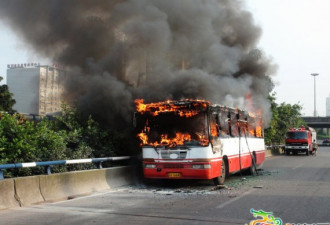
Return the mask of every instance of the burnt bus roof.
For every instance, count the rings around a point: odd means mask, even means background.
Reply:
[[[140,111],[141,114],[150,112],[152,113],[158,111],[156,112],[163,113],[168,113],[178,111],[187,110],[204,111],[210,106],[210,102],[203,100],[178,100],[180,101],[172,100],[168,100],[163,102],[159,102],[143,103],[146,105],[146,109],[142,111]]]
[[[186,99],[182,100],[169,100],[161,102],[159,102],[143,103],[148,106],[148,110],[139,112],[137,113],[144,114],[153,113],[157,111],[157,112],[162,113],[169,113],[177,111],[193,110],[197,111],[202,112],[209,110],[212,112],[222,112],[235,113],[241,115],[238,117],[242,118],[245,117],[260,118],[260,116],[252,115],[248,112],[244,110],[236,108],[232,108],[227,106],[216,104],[211,104],[211,102],[204,100],[197,100]],[[174,109],[176,110],[168,110],[172,107],[176,108]]]

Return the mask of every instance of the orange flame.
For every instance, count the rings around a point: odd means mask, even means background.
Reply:
[[[256,136],[258,137],[262,137],[262,130],[261,126],[257,126],[256,129]]]
[[[218,135],[218,128],[216,123],[212,121],[210,124],[211,136],[214,137],[218,137],[219,133]]]
[[[262,113],[261,109],[258,109],[257,112],[258,118],[257,116],[256,127],[256,135],[257,137],[261,137],[263,136],[262,129],[262,118],[261,120]]]
[[[191,139],[191,135],[186,133],[176,133],[176,136],[173,138],[169,138],[167,134],[163,134],[162,133],[160,142],[157,141],[152,143],[153,142],[148,142],[148,136],[144,133],[139,133],[137,136],[139,137],[142,143],[140,144],[143,145],[148,145],[156,147],[156,146],[161,145],[167,145],[170,147],[174,147],[178,145],[184,145],[185,140],[186,141],[190,141]]]
[[[180,101],[169,100],[162,102],[160,102],[145,104],[143,98],[135,100],[136,107],[136,111],[142,114],[144,113],[148,113],[153,116],[157,116],[161,113],[174,112],[179,116],[189,118],[198,115],[202,111],[206,109],[210,103],[204,100],[188,100],[188,99]],[[181,133],[177,132],[174,138],[168,138],[168,134],[160,134],[160,140],[155,142],[151,142],[148,138],[148,127],[147,123],[142,132],[137,135],[141,141],[141,145],[157,146],[161,145],[165,145],[170,147],[174,147],[178,145],[183,145],[187,141],[191,141],[192,139],[191,134],[187,133]],[[203,135],[194,133],[202,146],[207,146],[209,142],[207,138]]]
[[[204,100],[184,100],[187,101],[191,101],[191,103],[193,107],[191,108],[187,108],[187,105],[175,105],[176,101],[170,100],[169,100],[162,102],[153,103],[145,104],[143,99],[137,99],[136,101],[135,99],[136,107],[136,111],[141,113],[148,112],[152,115],[155,116],[159,115],[159,113],[170,112],[176,112],[179,116],[184,117],[192,117],[196,115],[201,111],[199,110],[205,109],[209,104],[210,103]]]
[[[136,136],[139,137],[141,141],[141,145],[147,145],[148,143],[148,138],[147,134],[143,133],[140,133]]]

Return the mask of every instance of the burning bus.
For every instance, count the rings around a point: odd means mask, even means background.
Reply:
[[[253,174],[262,164],[265,158],[265,148],[263,136],[262,121],[260,117],[250,114],[245,111],[231,108],[219,105],[212,105],[210,102],[202,100],[182,100],[178,101],[170,100],[162,102],[145,104],[143,100],[136,100],[136,111],[134,115],[134,124],[138,132],[137,136],[140,140],[140,144],[142,148],[143,172],[145,178],[176,179],[213,179],[215,184],[223,184],[227,176],[242,170],[247,170]]]

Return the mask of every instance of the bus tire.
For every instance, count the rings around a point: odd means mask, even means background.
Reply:
[[[222,161],[221,170],[221,175],[217,177],[213,178],[213,181],[215,185],[223,185],[225,181],[227,174],[227,164],[226,160],[224,160]]]

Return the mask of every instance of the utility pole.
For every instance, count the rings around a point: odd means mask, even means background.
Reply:
[[[317,73],[313,73],[310,75],[314,77],[314,117],[318,116],[317,115],[316,106],[316,76],[320,75]]]

